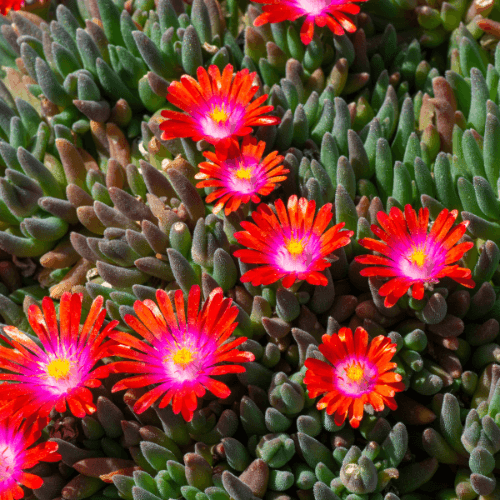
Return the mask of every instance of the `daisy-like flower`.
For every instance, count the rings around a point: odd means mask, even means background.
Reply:
[[[330,335],[324,334],[319,349],[328,362],[312,358],[306,359],[305,364],[307,369],[304,380],[311,398],[324,395],[317,404],[317,410],[325,409],[329,415],[334,414],[335,425],[342,425],[347,417],[352,427],[357,428],[363,416],[364,404],[369,404],[377,411],[382,411],[386,405],[393,410],[397,407],[394,398],[395,393],[404,390],[404,385],[401,381],[402,376],[392,371],[398,364],[390,362],[396,351],[396,345],[387,337],[380,335],[370,341],[368,334],[361,326],[353,334],[350,328],[341,328],[338,334]]]
[[[22,403],[21,411],[29,418],[35,414],[42,418],[47,416],[53,408],[60,413],[66,412],[66,403],[74,416],[81,417],[96,411],[90,389],[101,385],[100,379],[108,376],[108,368],[104,366],[93,369],[95,364],[104,357],[109,356],[109,346],[115,343],[110,340],[103,342],[118,322],[113,320],[100,332],[107,311],[102,310],[103,298],[99,297],[94,300],[84,325],[80,328],[82,294],[72,294],[67,292],[63,294],[60,303],[60,324],[58,324],[54,303],[48,296],[42,300],[42,310],[36,305],[31,305],[28,312],[29,323],[41,342],[41,347],[29,336],[12,326],[8,326],[3,329],[6,336],[1,337],[15,349],[0,346],[0,380],[7,381],[0,385],[0,401],[19,399]]]
[[[31,489],[36,489],[42,487],[43,481],[39,476],[24,471],[32,468],[40,462],[55,462],[60,460],[61,456],[57,453],[58,445],[54,442],[46,442],[33,446],[31,445],[41,437],[41,430],[47,423],[47,419],[39,419],[35,422],[30,424],[25,420],[21,425],[19,419],[13,420],[9,418],[0,421],[0,500],[17,500],[23,498],[24,492],[21,485]]]
[[[239,312],[229,298],[224,299],[222,289],[216,288],[200,310],[200,286],[193,286],[189,293],[186,312],[183,293],[180,289],[175,292],[174,301],[175,310],[165,290],[157,290],[156,296],[158,305],[151,300],[135,301],[134,308],[137,317],[127,314],[124,319],[144,340],[123,332],[115,332],[110,336],[121,344],[114,348],[114,354],[133,361],[117,361],[109,366],[114,372],[138,374],[132,377],[123,379],[113,387],[112,392],[158,384],[137,400],[133,410],[140,415],[161,397],[159,407],[164,409],[171,401],[174,414],[181,413],[186,422],[191,420],[198,403],[197,398],[203,397],[207,389],[218,398],[227,398],[231,391],[227,385],[211,377],[216,375],[245,372],[245,368],[238,364],[255,360],[253,353],[234,349],[247,339],[242,337],[226,342],[238,324],[234,321]]]
[[[453,264],[463,256],[473,245],[472,241],[456,244],[467,230],[468,221],[464,221],[453,227],[458,215],[457,210],[450,211],[443,209],[428,232],[429,214],[428,208],[420,209],[418,215],[410,205],[406,205],[404,212],[394,206],[388,215],[381,211],[376,215],[381,228],[376,225],[371,226],[371,231],[383,241],[379,241],[371,238],[360,239],[359,243],[366,248],[382,254],[382,256],[366,255],[355,257],[359,263],[372,265],[360,271],[361,276],[392,277],[379,290],[379,294],[385,298],[385,307],[391,307],[411,288],[412,296],[419,300],[423,298],[425,285],[437,284],[442,277],[449,277],[468,288],[473,288],[475,284],[471,277],[471,270]]]
[[[280,124],[280,119],[276,117],[263,115],[273,110],[273,106],[260,106],[267,100],[267,94],[260,97],[250,102],[259,88],[252,83],[257,73],[249,73],[247,69],[238,72],[233,76],[233,67],[228,64],[221,75],[217,66],[211,65],[207,72],[203,67],[199,67],[197,71],[198,81],[188,75],[182,75],[180,82],[176,81],[171,83],[168,89],[167,100],[185,112],[162,110],[161,115],[167,119],[160,124],[163,140],[191,137],[196,141],[203,139],[212,144],[227,140],[234,136],[245,136],[252,132],[252,126]]]
[[[255,224],[245,221],[240,224],[245,230],[233,234],[239,243],[247,248],[235,251],[234,255],[245,263],[262,265],[248,271],[240,278],[244,282],[251,282],[254,286],[271,284],[281,279],[284,288],[292,287],[296,279],[303,280],[315,285],[327,285],[327,279],[321,272],[332,264],[325,258],[335,250],[348,244],[354,231],[342,230],[345,224],[340,223],[325,231],[332,218],[331,203],[324,205],[315,217],[316,203],[293,195],[288,199],[288,208],[279,198],[275,203],[276,215],[268,205],[261,204],[252,215]]]
[[[8,14],[10,10],[14,10],[15,11],[20,10],[23,6],[24,8],[24,0],[0,0],[0,14],[4,15],[4,16]]]
[[[346,32],[356,32],[356,26],[346,14],[356,14],[360,12],[360,7],[353,2],[362,2],[367,0],[252,0],[258,3],[264,4],[263,9],[263,13],[256,18],[254,22],[254,26],[259,26],[269,23],[279,23],[287,20],[293,21],[305,15],[305,19],[300,32],[301,41],[306,45],[310,43],[313,37],[315,24],[319,27],[327,26],[335,35],[342,35]]]
[[[289,170],[284,168],[281,164],[284,156],[279,156],[277,151],[272,152],[262,160],[262,156],[265,148],[265,142],[261,141],[257,143],[256,139],[246,136],[243,142],[241,149],[237,141],[232,141],[229,147],[217,147],[215,152],[203,152],[204,156],[212,162],[203,162],[199,164],[200,172],[195,175],[195,179],[205,179],[197,184],[197,188],[214,187],[218,188],[206,197],[206,202],[210,203],[218,199],[213,212],[218,213],[225,204],[225,215],[227,215],[238,209],[241,204],[248,203],[251,199],[255,204],[260,201],[259,195],[265,196],[271,193],[278,183],[284,181]]]

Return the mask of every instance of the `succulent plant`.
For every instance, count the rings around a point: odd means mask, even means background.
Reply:
[[[80,325],[58,302],[65,292],[81,293],[83,317],[96,315],[92,302],[101,294],[105,308],[98,321],[117,321],[117,353],[96,361],[104,385],[90,388],[97,409],[82,418],[53,410],[38,439],[61,455],[60,462],[41,462],[28,472],[43,480],[42,487],[22,490],[27,497],[43,500],[180,500],[491,500],[499,498],[500,429],[500,192],[498,160],[500,155],[500,14],[494,2],[369,0],[351,19],[356,32],[335,35],[318,21],[310,43],[304,46],[303,18],[268,24],[255,23],[265,2],[201,0],[75,0],[25,7],[0,18],[0,225],[0,389],[12,379],[8,355],[13,332],[35,351],[45,331],[75,332]],[[178,107],[169,90],[170,83],[214,65],[221,71],[228,66],[255,73],[256,98],[266,94],[275,125],[255,127],[254,138],[265,143],[265,154],[282,155],[286,179],[258,205],[246,202],[227,215],[206,201],[214,187],[196,188],[196,176],[207,151],[231,149],[222,141],[193,141],[188,137],[165,140],[160,125]],[[116,392],[132,359],[144,361],[137,334],[147,341],[174,328],[194,328],[193,306],[180,300],[192,291],[201,303],[216,295],[222,309],[235,305],[236,326],[222,352],[235,341],[248,356],[244,369],[224,364],[212,373],[215,392],[201,386],[185,397],[188,412],[181,412],[173,394],[149,402],[162,388],[135,363],[125,394]],[[249,279],[263,260],[251,224],[264,226],[270,242],[279,232],[292,260],[317,238],[329,212],[324,232],[344,223],[346,243],[324,257],[324,267],[304,280],[282,281],[262,269],[263,281]],[[365,329],[370,345],[389,344],[391,373],[374,392],[393,402],[360,399],[360,389],[371,374],[361,363],[363,346],[345,332]],[[427,259],[458,266],[454,278],[425,276],[416,287],[400,283],[402,295],[387,293],[389,280],[406,276],[402,268],[388,270],[386,247],[374,235],[401,253],[402,259],[427,271]],[[426,220],[420,233],[439,232],[432,241],[442,242],[455,230],[462,231],[438,257],[409,230],[413,220]],[[191,360],[189,346],[179,354],[165,353],[165,365],[176,364],[179,381]],[[340,395],[346,386],[353,391],[359,428],[353,425]],[[323,399],[309,381],[320,373],[333,388]],[[32,311],[49,296],[57,302],[44,321]],[[0,419],[20,408],[22,402],[0,400]],[[207,331],[224,315],[197,317]],[[2,433],[0,429],[0,498],[4,487]],[[328,342],[337,342],[337,365],[327,356]],[[271,246],[266,259],[279,259],[284,248]],[[221,106],[213,120],[223,121],[227,110]],[[333,365],[327,378],[321,370],[328,360]],[[333,385],[342,371],[344,387]],[[366,263],[380,268],[370,276]],[[273,227],[272,210],[282,225]],[[231,389],[221,397],[220,386]]]

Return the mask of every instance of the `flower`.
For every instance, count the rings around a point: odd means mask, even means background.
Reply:
[[[80,328],[82,294],[73,294],[65,292],[60,300],[60,327],[58,327],[57,317],[53,301],[48,297],[43,297],[42,310],[36,305],[31,305],[28,312],[28,320],[41,343],[41,348],[31,337],[12,326],[3,327],[6,337],[1,337],[15,349],[0,346],[0,368],[5,372],[0,374],[0,380],[9,381],[0,385],[0,400],[17,399],[22,402],[21,410],[26,417],[35,414],[42,418],[48,415],[53,408],[61,413],[66,411],[66,403],[74,416],[82,417],[96,410],[90,389],[102,385],[99,379],[108,376],[107,366],[102,366],[92,370],[95,364],[104,357],[109,355],[108,348],[114,341],[103,342],[118,322],[114,321],[110,323],[100,332],[106,313],[102,308],[103,298],[98,296],[93,302],[84,325]]]
[[[211,65],[207,72],[203,67],[199,67],[197,71],[198,81],[188,75],[183,75],[180,82],[172,82],[168,89],[167,99],[186,113],[181,113],[176,111],[164,110],[160,113],[166,120],[160,124],[163,140],[178,138],[191,137],[196,141],[203,139],[210,143],[215,144],[235,136],[245,136],[252,132],[252,126],[280,124],[280,118],[262,115],[273,110],[273,106],[260,106],[267,100],[267,93],[249,103],[259,88],[252,83],[257,73],[249,73],[247,69],[237,72],[233,79],[233,68],[229,63],[221,75],[217,66]]]
[[[258,3],[264,4],[263,9],[263,13],[256,18],[254,22],[254,26],[259,26],[269,23],[278,23],[286,20],[293,21],[303,16],[306,16],[300,32],[301,40],[306,45],[310,43],[314,34],[314,24],[320,27],[326,26],[336,35],[343,35],[345,31],[352,32],[356,32],[356,26],[346,14],[356,14],[360,12],[360,7],[352,2],[362,2],[367,0],[252,0]]]
[[[424,285],[438,283],[440,278],[449,277],[469,288],[476,286],[471,277],[471,270],[456,265],[450,266],[464,255],[473,246],[473,242],[465,242],[455,245],[464,234],[468,225],[467,220],[452,228],[458,214],[457,210],[449,211],[445,209],[440,212],[431,229],[428,233],[429,212],[427,208],[420,209],[418,215],[410,205],[406,205],[404,212],[394,206],[388,215],[381,211],[376,215],[380,226],[372,225],[370,230],[383,241],[370,238],[360,239],[359,243],[367,249],[376,251],[384,256],[368,255],[355,257],[358,263],[373,265],[360,271],[361,276],[376,276],[393,278],[379,288],[379,294],[385,298],[384,305],[391,308],[412,286],[412,296],[420,301],[424,295]]]
[[[242,203],[247,203],[251,200],[256,203],[260,201],[259,195],[267,195],[271,193],[278,182],[284,181],[289,170],[280,165],[283,160],[283,156],[279,156],[277,151],[272,152],[261,161],[266,144],[262,140],[257,144],[256,140],[247,136],[243,141],[241,150],[237,142],[233,141],[228,148],[222,147],[216,147],[215,153],[209,152],[202,153],[211,162],[203,162],[199,164],[200,172],[195,175],[195,179],[205,179],[197,184],[197,188],[214,187],[218,188],[206,197],[206,202],[210,203],[219,198],[212,212],[218,213],[225,204],[225,214],[228,215],[239,208]]]
[[[200,287],[195,285],[190,289],[186,313],[183,292],[177,289],[174,298],[175,312],[169,297],[164,290],[156,290],[157,305],[152,300],[136,301],[134,307],[137,317],[127,314],[124,318],[128,325],[145,339],[138,339],[129,333],[115,332],[110,336],[122,345],[114,347],[114,354],[133,361],[117,361],[109,367],[118,373],[131,373],[139,375],[124,379],[114,385],[112,392],[130,388],[144,387],[153,384],[158,384],[137,400],[133,410],[140,415],[163,395],[158,407],[163,408],[171,402],[175,414],[181,413],[185,421],[190,421],[197,406],[197,398],[203,397],[207,389],[218,398],[227,398],[231,391],[227,385],[210,377],[230,373],[241,373],[246,370],[242,365],[220,363],[240,363],[254,361],[254,354],[234,349],[247,339],[242,337],[226,342],[237,326],[234,321],[238,314],[238,308],[232,305],[232,299],[224,299],[221,287],[213,290],[200,311]]]
[[[24,492],[20,485],[33,489],[41,488],[43,481],[39,476],[24,471],[33,467],[40,462],[56,462],[62,458],[57,452],[58,444],[54,442],[45,442],[29,448],[41,435],[41,429],[47,425],[47,419],[40,419],[31,423],[25,421],[20,425],[20,419],[13,420],[9,418],[0,421],[0,500],[10,500],[23,498]]]
[[[24,0],[0,0],[0,14],[4,16],[8,14],[10,10],[18,11],[19,10],[23,7],[24,7]]]
[[[251,282],[254,286],[271,284],[283,278],[282,284],[286,288],[292,287],[296,279],[305,280],[314,285],[327,285],[327,279],[321,272],[332,264],[325,258],[335,250],[348,244],[354,232],[342,229],[345,224],[341,222],[324,232],[332,218],[331,203],[324,205],[315,217],[316,203],[294,195],[289,198],[287,210],[282,200],[278,199],[275,203],[276,215],[268,205],[260,204],[252,216],[255,223],[244,221],[240,224],[246,230],[233,234],[239,243],[247,248],[238,250],[233,254],[244,263],[264,264],[248,271],[240,278],[244,282]]]
[[[368,332],[359,326],[353,334],[350,328],[341,328],[338,334],[322,336],[322,343],[318,348],[328,362],[313,358],[306,359],[305,364],[307,369],[304,380],[311,398],[325,394],[316,405],[318,410],[325,409],[329,415],[335,414],[334,419],[336,425],[342,425],[347,417],[352,427],[357,428],[363,416],[364,404],[369,404],[377,411],[382,411],[386,405],[393,410],[397,408],[394,399],[394,393],[405,390],[401,375],[390,371],[398,366],[390,361],[396,352],[396,345],[387,337],[380,335],[369,341]]]

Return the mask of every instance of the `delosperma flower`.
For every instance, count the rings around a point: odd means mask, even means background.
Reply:
[[[21,485],[31,489],[39,489],[43,484],[43,479],[32,473],[24,471],[32,468],[41,462],[55,462],[62,458],[57,452],[58,444],[54,442],[45,442],[32,446],[41,437],[41,431],[47,424],[47,419],[39,419],[31,424],[26,420],[20,424],[20,419],[13,420],[9,418],[0,421],[0,500],[17,500],[24,497],[24,492]]]
[[[281,164],[284,156],[279,156],[277,151],[272,152],[263,159],[262,158],[266,144],[262,141],[258,142],[248,136],[244,139],[241,149],[237,141],[232,141],[228,147],[216,147],[215,153],[211,152],[204,152],[204,157],[211,161],[199,163],[200,172],[195,175],[195,179],[205,179],[197,184],[196,188],[213,187],[217,188],[205,198],[208,204],[218,199],[212,212],[217,213],[225,206],[225,214],[228,215],[250,200],[256,203],[260,201],[259,195],[265,196],[271,193],[278,183],[284,181],[289,170],[284,168]]]
[[[357,262],[373,266],[362,269],[360,273],[363,276],[375,276],[392,278],[379,288],[379,294],[385,298],[385,307],[391,307],[411,288],[412,296],[420,301],[424,296],[425,286],[438,283],[441,278],[449,277],[468,288],[473,288],[475,284],[471,277],[471,270],[453,264],[463,256],[473,246],[472,242],[457,243],[467,230],[468,221],[462,222],[453,227],[458,215],[457,211],[442,210],[429,230],[429,210],[425,208],[419,210],[418,217],[411,205],[406,205],[404,212],[394,206],[388,215],[383,212],[378,212],[377,217],[380,227],[372,224],[371,231],[383,241],[370,238],[361,239],[359,243],[366,248],[382,254],[382,256],[366,255],[356,257]]]
[[[357,428],[363,417],[365,404],[370,404],[375,411],[382,411],[386,405],[393,410],[397,408],[394,398],[395,393],[404,390],[401,375],[392,371],[398,364],[390,362],[396,351],[396,345],[387,337],[380,335],[370,341],[368,334],[362,327],[358,327],[354,333],[348,328],[341,328],[338,334],[330,335],[324,334],[319,349],[328,362],[312,358],[305,359],[306,373],[304,380],[311,398],[323,395],[317,404],[319,410],[325,409],[329,415],[334,415],[335,425],[342,425],[347,418],[353,428]]]
[[[267,23],[279,23],[287,20],[293,21],[305,15],[305,19],[300,32],[301,39],[304,44],[309,44],[313,37],[315,24],[319,27],[327,26],[335,35],[343,35],[345,31],[350,32],[356,31],[356,26],[350,18],[344,14],[356,14],[360,12],[360,7],[354,2],[362,2],[367,0],[252,0],[257,3],[264,4],[262,14],[258,16],[254,22],[254,26],[260,26]]]
[[[327,285],[327,279],[321,272],[332,264],[325,258],[335,250],[348,244],[354,232],[342,229],[345,224],[341,223],[325,230],[332,219],[331,204],[326,204],[316,213],[316,203],[294,195],[289,198],[287,209],[280,198],[275,203],[276,215],[267,204],[261,204],[252,215],[254,223],[243,221],[241,225],[245,231],[236,232],[234,235],[238,242],[246,248],[238,250],[233,254],[243,262],[261,265],[248,271],[242,276],[241,281],[249,282],[253,285],[268,285],[282,279],[283,287],[290,288],[296,280],[304,280],[315,285]]]
[[[245,341],[247,337],[240,337],[227,342],[237,325],[235,321],[239,309],[232,305],[232,299],[224,298],[221,288],[214,289],[200,311],[200,287],[196,285],[189,290],[186,315],[184,296],[181,290],[175,291],[174,306],[165,290],[156,290],[157,305],[152,300],[136,301],[133,307],[137,316],[125,315],[126,323],[145,340],[139,339],[127,333],[116,332],[111,335],[121,345],[114,348],[114,354],[132,361],[118,361],[109,365],[115,372],[137,374],[132,377],[123,379],[112,388],[113,393],[124,389],[144,387],[155,384],[153,388],[136,401],[134,408],[135,413],[142,413],[161,397],[159,408],[166,407],[171,401],[174,414],[181,413],[185,421],[190,421],[201,397],[208,391],[220,398],[227,398],[231,392],[228,385],[211,377],[218,375],[245,372],[245,367],[239,364],[255,360],[252,353],[235,349]]]
[[[190,137],[196,141],[203,139],[212,144],[227,140],[234,136],[244,136],[250,134],[253,126],[270,125],[280,124],[280,119],[266,114],[274,109],[271,105],[261,106],[267,100],[267,95],[263,95],[252,101],[259,87],[253,83],[256,73],[250,73],[246,68],[233,74],[233,68],[229,63],[221,74],[217,66],[211,65],[207,71],[202,67],[198,68],[197,73],[198,81],[188,75],[183,75],[180,80],[171,83],[168,89],[167,99],[184,112],[165,110],[161,112],[162,116],[167,119],[160,124],[163,140]]]
[[[4,16],[8,14],[10,10],[12,10],[16,11],[21,9],[24,5],[24,0],[0,0],[0,14]]]
[[[106,339],[118,322],[114,320],[101,330],[107,311],[102,310],[103,298],[99,297],[94,300],[82,328],[80,322],[83,295],[66,293],[61,297],[59,313],[59,326],[53,301],[48,297],[43,298],[41,310],[37,305],[31,305],[28,312],[28,321],[41,342],[42,348],[29,336],[11,325],[3,328],[6,335],[3,339],[15,349],[0,346],[0,380],[8,382],[0,384],[0,400],[19,398],[24,402],[21,411],[28,417],[36,413],[39,417],[46,417],[53,408],[62,413],[66,411],[67,405],[74,416],[83,417],[96,411],[92,394],[89,389],[100,386],[100,380],[108,375],[107,366],[94,367],[98,361],[109,355],[109,346],[115,342]]]

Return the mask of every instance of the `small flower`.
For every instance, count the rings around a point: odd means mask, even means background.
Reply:
[[[119,361],[111,364],[109,368],[118,373],[132,373],[137,375],[120,381],[113,387],[112,392],[130,388],[144,387],[153,384],[158,384],[135,402],[134,411],[141,414],[162,396],[159,407],[164,409],[171,401],[174,414],[181,413],[186,422],[191,420],[198,403],[197,398],[203,397],[207,389],[218,398],[227,398],[231,391],[227,385],[210,377],[230,373],[241,373],[246,370],[242,365],[221,363],[242,363],[255,360],[252,353],[234,349],[247,339],[242,337],[226,342],[238,324],[234,322],[238,313],[238,308],[231,305],[233,300],[223,297],[222,288],[214,289],[200,311],[200,286],[193,286],[188,295],[187,314],[182,290],[175,291],[174,301],[175,311],[165,290],[156,290],[157,305],[152,300],[136,301],[134,307],[137,317],[127,314],[124,318],[128,325],[145,339],[139,339],[127,333],[115,332],[111,337],[122,345],[114,347],[114,354],[133,361]]]
[[[244,263],[264,264],[248,271],[240,278],[244,282],[251,282],[254,286],[271,284],[283,278],[283,287],[288,288],[292,286],[296,279],[303,280],[315,285],[327,285],[327,279],[321,272],[332,264],[325,258],[335,250],[348,244],[354,232],[342,229],[345,223],[338,224],[325,231],[332,218],[331,203],[324,205],[315,217],[316,203],[294,195],[289,198],[287,210],[282,200],[278,199],[275,204],[276,215],[268,205],[261,204],[252,215],[255,224],[245,221],[240,224],[246,230],[233,234],[239,243],[247,248],[238,250],[233,254]]]
[[[325,394],[316,405],[318,410],[325,409],[329,415],[335,414],[334,419],[336,425],[342,425],[347,417],[352,427],[357,428],[363,416],[364,404],[369,404],[377,411],[382,411],[386,405],[393,410],[397,407],[394,400],[395,393],[404,390],[401,376],[391,371],[398,366],[390,361],[396,352],[396,345],[387,337],[380,335],[370,341],[368,334],[361,326],[353,334],[350,328],[341,328],[338,334],[330,335],[324,334],[319,349],[328,362],[312,358],[306,359],[305,364],[307,369],[304,380],[311,398]]]
[[[311,42],[314,34],[314,23],[319,27],[327,26],[335,35],[342,35],[346,32],[356,32],[356,25],[344,14],[356,14],[360,12],[360,7],[353,2],[362,2],[367,0],[252,0],[258,3],[264,4],[263,9],[263,13],[256,18],[253,25],[257,27],[269,23],[278,23],[286,20],[293,21],[303,16],[306,16],[300,32],[302,42],[307,45]]]
[[[114,341],[103,342],[118,322],[114,321],[110,323],[100,332],[106,313],[102,308],[103,298],[99,297],[94,300],[84,325],[80,328],[82,294],[63,293],[60,303],[60,323],[59,327],[53,301],[48,296],[42,300],[42,310],[36,305],[31,305],[28,312],[28,320],[41,343],[41,347],[29,336],[12,326],[3,327],[6,337],[1,337],[15,349],[0,347],[0,380],[9,381],[0,385],[0,400],[18,399],[23,402],[21,410],[26,417],[36,413],[40,417],[46,417],[53,408],[60,413],[66,412],[66,403],[74,416],[82,417],[96,410],[90,389],[101,385],[100,378],[105,378],[108,374],[107,366],[102,366],[91,371],[98,361],[109,355],[108,348]]]
[[[39,419],[33,423],[25,421],[20,425],[20,419],[13,420],[9,418],[0,421],[0,500],[17,500],[24,497],[24,492],[20,485],[33,489],[40,488],[43,484],[43,479],[34,474],[24,471],[35,466],[40,462],[55,462],[60,460],[61,456],[56,452],[58,447],[56,442],[45,442],[32,447],[30,446],[41,437],[41,429],[47,424],[47,419]]]
[[[11,10],[17,11],[21,9],[24,5],[25,4],[24,0],[0,0],[0,14],[6,16],[9,12]]]
[[[167,110],[161,112],[162,116],[167,119],[160,124],[163,140],[191,137],[196,141],[203,139],[212,144],[227,140],[234,136],[244,136],[252,133],[252,126],[280,124],[280,119],[272,116],[261,116],[273,110],[273,106],[260,106],[268,99],[266,94],[250,102],[258,90],[258,86],[252,84],[256,73],[249,74],[247,69],[238,72],[233,76],[233,67],[228,64],[221,75],[217,66],[211,65],[207,72],[203,67],[199,67],[197,71],[198,81],[188,75],[183,75],[180,82],[172,82],[168,90],[167,99],[186,113]]]
[[[379,294],[385,298],[384,305],[391,308],[411,287],[413,298],[420,300],[424,295],[424,285],[438,283],[441,278],[448,277],[469,288],[476,286],[471,277],[471,270],[454,265],[448,265],[458,261],[473,245],[472,241],[456,244],[467,230],[468,221],[464,221],[453,227],[458,215],[457,211],[442,210],[428,233],[429,213],[428,208],[420,209],[418,215],[410,205],[406,205],[404,213],[394,206],[388,215],[381,211],[376,215],[380,226],[372,225],[370,230],[383,241],[370,238],[361,239],[359,243],[366,248],[378,252],[384,256],[366,255],[356,257],[357,262],[374,266],[361,269],[361,276],[375,276],[392,278],[379,289]]]
[[[256,140],[247,136],[243,141],[241,150],[237,141],[232,141],[228,147],[216,147],[215,153],[209,152],[203,152],[204,156],[212,162],[203,162],[199,164],[200,172],[195,175],[195,179],[205,179],[197,184],[197,188],[214,187],[218,188],[206,197],[206,202],[210,203],[219,198],[212,212],[218,213],[225,204],[225,214],[228,215],[239,208],[242,203],[248,203],[251,199],[255,204],[260,201],[259,195],[265,196],[271,193],[278,183],[286,180],[286,174],[290,172],[282,166],[283,156],[279,156],[277,151],[272,152],[261,161],[265,146],[265,142],[261,141],[257,144]]]

